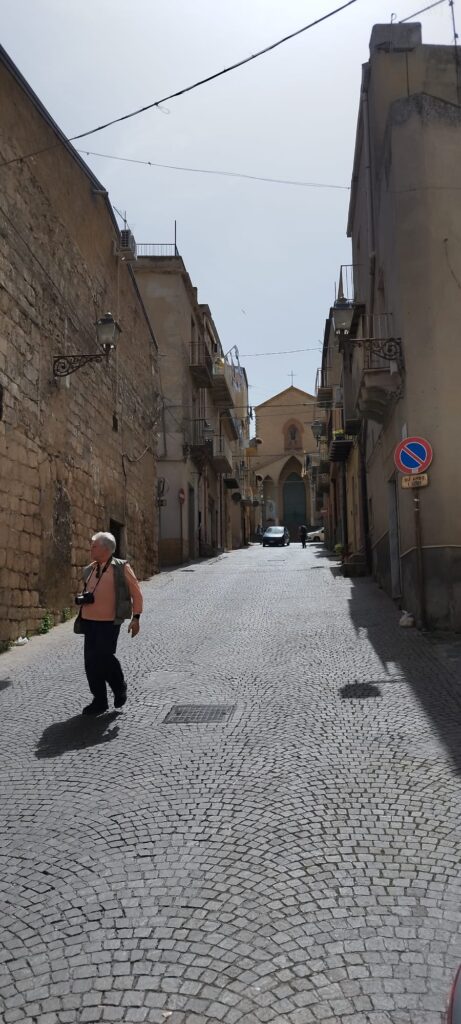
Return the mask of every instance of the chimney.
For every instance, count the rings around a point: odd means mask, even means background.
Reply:
[[[395,22],[394,23],[374,25],[372,31],[370,39],[370,56],[379,51],[392,52],[403,52],[413,50],[422,44],[422,32],[421,23],[416,22],[403,24]]]

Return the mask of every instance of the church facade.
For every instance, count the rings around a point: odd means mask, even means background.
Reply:
[[[316,417],[316,400],[314,396],[294,386],[290,386],[255,408],[256,422],[257,455],[252,459],[252,466],[259,480],[263,498],[262,511],[262,528],[274,524],[282,524],[288,527],[292,540],[297,540],[299,527],[304,524],[309,528],[319,523],[319,514],[315,507],[312,491],[305,469],[307,455],[318,452],[311,426]]]

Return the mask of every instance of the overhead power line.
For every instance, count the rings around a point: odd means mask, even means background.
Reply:
[[[248,358],[248,357],[280,355],[299,353],[316,351],[317,352],[321,352],[322,348],[317,346],[313,348],[304,348],[293,350],[273,351],[269,352],[251,353],[241,353],[241,358]]]
[[[339,13],[353,4],[358,0],[347,0],[347,2],[298,30],[291,33],[262,49],[258,52],[196,82],[124,115],[120,116],[89,130],[70,137],[68,141],[74,141],[102,131],[115,124],[128,120],[154,108],[158,108],[168,101],[186,94],[262,56]],[[52,149],[61,144],[58,142],[51,145],[31,152],[20,157],[15,157],[0,164],[0,168],[37,155]]]
[[[262,56],[339,13],[356,2],[358,0],[349,0],[339,7],[305,26],[287,35],[252,55],[173,93],[167,95],[129,113],[114,119],[90,130],[71,137],[70,141],[74,141],[99,132],[117,123],[127,120],[185,94],[226,74]]]
[[[408,21],[410,21],[415,17],[430,10],[431,9],[441,5],[442,3],[446,3],[446,0],[436,0],[436,1],[421,9],[417,11],[413,12],[413,14],[403,19],[401,19],[399,23],[402,24]]]
[[[238,172],[216,169],[208,169],[168,164],[152,161],[99,153],[80,149],[76,151],[83,155],[147,166],[185,172],[221,176],[293,186],[315,188],[344,190],[350,191],[350,186],[289,179],[281,179]]]

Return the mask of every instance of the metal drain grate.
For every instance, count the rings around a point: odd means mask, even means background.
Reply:
[[[229,718],[235,709],[235,705],[212,705],[186,704],[184,705],[175,705],[172,707],[163,721],[167,724],[195,724],[223,722]]]

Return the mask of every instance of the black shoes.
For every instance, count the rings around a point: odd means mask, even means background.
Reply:
[[[114,708],[120,708],[126,703],[127,699],[127,688],[126,686],[120,691],[121,692],[114,697]]]
[[[82,711],[82,715],[91,716],[96,716],[102,714],[108,710],[108,704],[101,704],[94,700],[90,704],[84,707]]]
[[[102,704],[94,699],[90,704],[84,707],[82,711],[82,715],[89,716],[97,716],[102,714],[109,710],[109,707],[107,701]],[[125,685],[114,697],[114,708],[118,709],[124,706],[127,700],[127,688]]]

